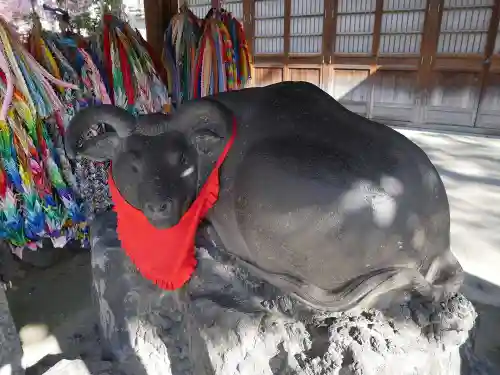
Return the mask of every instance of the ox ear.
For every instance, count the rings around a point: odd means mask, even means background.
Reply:
[[[195,146],[196,150],[201,154],[208,154],[217,151],[220,147],[223,142],[224,138],[214,129],[202,128],[204,129],[198,129],[191,133],[190,138],[191,143]]]
[[[182,105],[178,111],[168,122],[168,130],[177,130],[185,134],[190,142],[196,149],[199,154],[218,154],[225,143],[225,140],[228,136],[228,124],[232,119],[232,113],[222,104],[216,100],[206,97],[189,101]]]
[[[122,140],[117,133],[113,132],[106,132],[106,133],[98,135],[88,140],[86,140],[78,150],[78,154],[79,154],[91,160],[100,162],[113,159],[117,152],[120,148]]]

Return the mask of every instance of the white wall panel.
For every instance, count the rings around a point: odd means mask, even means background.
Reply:
[[[211,7],[210,3],[203,5],[202,4],[190,5],[189,4],[190,3],[197,0],[189,0],[188,3],[189,7],[190,10],[199,18],[204,19]],[[202,1],[198,0],[198,3]]]
[[[290,31],[291,35],[322,35],[323,29],[323,16],[316,16],[314,17],[292,17],[291,20]]]
[[[421,45],[422,38],[422,34],[398,34],[394,35],[381,35],[379,51],[383,54],[419,54]]]
[[[284,53],[284,0],[255,0],[255,28],[254,51],[255,54],[280,54]]]
[[[466,9],[444,10],[441,26],[441,31],[453,32],[468,31],[487,31],[492,12],[492,8],[481,8],[477,9]]]
[[[337,18],[337,34],[353,34],[372,33],[373,31],[375,16],[374,14],[351,14],[343,15],[339,14]]]
[[[338,0],[338,13],[366,13],[375,12],[376,0]]]
[[[299,55],[318,54],[322,53],[322,39],[324,20],[324,0],[291,0],[291,7],[290,42],[290,53]]]
[[[274,18],[270,18],[272,19],[267,19],[255,20],[255,36],[258,37],[284,36],[284,19]]]
[[[185,3],[197,17],[203,19],[211,8],[211,0],[181,0],[180,3]],[[233,14],[234,17],[241,21],[243,20],[243,0],[224,0],[222,3],[222,7]]]
[[[374,25],[375,21],[375,13],[374,15],[376,0],[339,0],[338,4],[337,13],[336,33],[335,44],[333,48],[336,53],[341,53],[346,54],[350,53],[361,54],[369,54],[372,50]]]
[[[184,3],[188,5],[189,7],[196,6],[207,5],[211,5],[211,0],[184,0]]]
[[[341,53],[362,53],[366,54],[371,52],[373,41],[373,35],[337,35],[335,49],[336,52]]]
[[[284,37],[277,37],[273,38],[255,38],[255,49],[256,53],[261,54],[282,54],[284,50]]]
[[[417,9],[424,10],[426,7],[427,0],[384,0],[383,7],[383,11],[392,10],[415,10]]]
[[[449,34],[444,34],[440,35],[437,49],[438,53],[453,53],[457,54],[470,53],[479,54],[483,53],[485,48],[487,37],[487,33],[451,33]]]
[[[384,55],[391,54],[419,54],[421,46],[425,17],[426,0],[384,0],[383,12],[381,23],[381,35],[379,47],[379,53]]]
[[[269,18],[284,17],[284,0],[255,0],[255,19]]]
[[[224,9],[225,9],[233,14],[233,16],[241,22],[243,19],[244,14],[243,5],[243,1],[230,1],[226,0],[223,4]]]
[[[487,38],[487,34],[492,14],[492,1],[488,0],[447,0],[444,7],[437,50],[438,53],[469,54],[480,54],[484,53]]]
[[[297,16],[318,15],[324,15],[324,0],[291,0],[291,16]]]
[[[407,11],[403,12],[384,13],[382,16],[381,25],[381,33],[402,33],[415,32],[419,33],[423,32],[424,21],[425,17],[425,12],[421,11]]]
[[[320,54],[322,50],[322,36],[295,36],[291,37],[290,44],[290,53],[295,54]]]
[[[494,0],[445,0],[444,3],[445,8],[470,7],[489,6],[493,6]]]

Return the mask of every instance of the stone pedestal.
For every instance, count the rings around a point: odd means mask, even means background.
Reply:
[[[9,310],[7,298],[1,283],[0,281],[0,375],[23,375],[24,371],[21,365],[22,355],[22,349],[19,337]]]
[[[313,312],[268,284],[253,277],[226,255],[212,247],[196,250],[199,263],[196,272],[189,284],[179,292],[164,292],[142,278],[120,248],[115,232],[115,215],[111,211],[97,218],[92,227],[92,259],[95,293],[100,310],[103,341],[109,354],[124,365],[122,369],[126,374],[143,375],[193,374],[200,375],[269,375],[277,374],[390,375],[464,375],[459,349],[467,340],[477,315],[470,302],[460,295],[439,304],[432,304],[413,298],[384,313],[374,310],[355,314],[323,313]]]

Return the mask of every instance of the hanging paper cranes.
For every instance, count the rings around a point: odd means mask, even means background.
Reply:
[[[104,15],[103,42],[103,65],[105,69],[107,79],[106,83],[111,95],[113,104],[127,109],[134,113],[160,112],[170,105],[170,101],[167,90],[158,73],[146,46],[140,36],[130,28],[130,26],[111,15]]]
[[[222,9],[211,9],[204,20],[200,20],[184,5],[178,15],[174,16],[165,34],[165,42],[163,58],[169,72],[169,88],[173,94],[174,99],[178,102],[186,100],[243,88],[250,78],[250,55],[242,24],[228,12]]]
[[[193,84],[193,74],[198,45],[202,33],[201,22],[185,5],[178,14],[173,17],[165,33],[165,43],[162,57],[168,73],[168,89],[172,94],[173,100],[176,104],[193,98],[192,90]]]
[[[160,62],[151,58],[149,45],[125,23],[111,15],[104,15],[102,32],[86,40],[72,33],[58,34],[43,31],[36,21],[25,47],[5,21],[0,20],[0,240],[6,240],[16,247],[36,248],[44,238],[50,238],[60,246],[70,239],[87,240],[87,223],[96,213],[109,209],[111,204],[107,183],[107,164],[80,159],[70,163],[64,151],[63,136],[68,123],[77,111],[88,105],[115,104],[135,114],[170,110],[171,102],[162,76],[166,78]],[[95,136],[104,130],[98,123],[85,137]]]
[[[71,162],[66,156],[63,142],[65,129],[76,112],[89,105],[113,104],[124,108],[135,115],[152,112],[171,112],[182,101],[245,87],[250,77],[250,58],[242,24],[226,11],[212,9],[202,21],[184,6],[180,12],[173,19],[165,34],[165,46],[161,60],[154,57],[148,43],[126,23],[113,15],[105,14],[102,21],[102,30],[86,39],[72,32],[56,33],[44,31],[36,20],[24,46],[5,20],[0,19],[0,239],[5,240],[17,247],[38,248],[42,239],[49,238],[61,245],[72,239],[87,240],[87,223],[97,214],[111,207],[107,182],[108,164],[80,158]],[[83,138],[94,136],[104,131],[103,124],[96,124]]]
[[[46,122],[51,115],[62,110],[63,105],[51,83],[62,89],[79,89],[76,85],[64,82],[49,74],[22,46],[16,35],[6,22],[0,18],[0,98],[2,102],[0,117],[0,237],[6,239],[16,246],[23,246],[34,243],[44,237],[58,238],[70,227],[82,223],[85,219],[73,192],[62,176],[64,152],[56,147]]]

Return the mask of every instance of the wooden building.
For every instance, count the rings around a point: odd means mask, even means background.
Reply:
[[[306,80],[319,86],[353,111],[373,119],[389,124],[486,133],[500,133],[500,31],[499,22],[500,0],[224,0],[221,5],[243,21],[254,58],[253,84],[259,86],[286,80]],[[175,12],[178,4],[175,0],[144,0],[148,38],[157,40],[161,46],[162,34],[169,12]],[[196,15],[203,17],[211,7],[211,0],[185,0]]]

